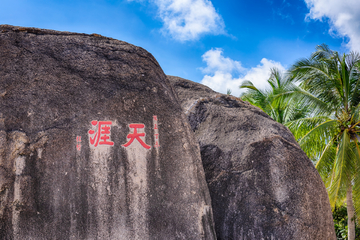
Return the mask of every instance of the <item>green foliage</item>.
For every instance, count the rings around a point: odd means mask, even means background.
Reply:
[[[246,101],[260,108],[275,120],[283,124],[300,118],[304,118],[309,112],[309,108],[307,106],[301,105],[299,101],[296,97],[302,90],[295,85],[288,76],[281,74],[279,70],[275,68],[273,68],[269,77],[268,82],[271,88],[266,90],[262,90],[255,87],[251,81],[244,81],[240,87],[248,90],[239,97],[243,100]]]
[[[333,210],[333,214],[334,224],[336,235],[338,240],[344,240],[348,239],[348,235],[347,216],[347,211],[346,207],[342,206],[340,207],[335,207]],[[360,240],[360,225],[359,227],[356,223],[355,230],[356,235],[355,240]]]
[[[301,59],[290,68],[288,75],[281,75],[277,69],[272,69],[268,82],[271,87],[270,91],[257,89],[250,81],[246,81],[239,87],[249,89],[241,98],[260,108],[275,120],[287,126],[293,133],[302,148],[314,163],[322,178],[328,191],[331,205],[333,209],[344,204],[345,198],[352,199],[358,223],[360,223],[360,55],[354,52],[343,54],[330,50],[328,46],[324,44],[318,46],[310,58]],[[339,236],[348,234],[345,226],[341,220],[336,226]],[[352,207],[348,207],[348,214],[352,214]],[[354,225],[350,225],[350,229],[354,229]]]
[[[353,211],[349,210],[355,208],[355,216],[360,222],[360,150],[359,145],[360,135],[360,73],[359,69],[360,63],[360,57],[359,53],[340,54],[329,49],[327,45],[318,45],[310,58],[300,60],[293,65],[290,70],[291,77],[294,81],[298,81],[305,94],[303,94],[302,103],[313,108],[312,115],[306,118],[295,120],[288,125],[299,141],[300,146],[315,163],[328,191],[331,207],[342,206],[346,197],[348,204],[348,215],[352,217]],[[336,226],[339,236],[348,234],[343,224],[338,223]],[[355,229],[354,220],[348,228]]]
[[[360,212],[360,185],[359,177],[360,161],[359,137],[360,127],[359,106],[360,100],[360,73],[357,67],[360,63],[360,55],[356,53],[345,54],[341,55],[336,52],[331,50],[325,45],[320,45],[309,59],[303,59],[295,63],[290,70],[292,79],[299,82],[302,89],[308,93],[302,99],[303,104],[310,106],[313,110],[312,116],[302,119],[298,119],[288,124],[289,128],[293,131],[298,139],[301,146],[311,159],[316,160],[316,167],[321,175],[328,189],[331,204],[334,207],[336,203],[343,200],[349,186],[353,186],[353,198],[356,212]]]

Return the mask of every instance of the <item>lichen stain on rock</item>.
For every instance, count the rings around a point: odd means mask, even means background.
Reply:
[[[201,225],[200,223],[202,234],[202,239],[206,240],[208,239],[212,239],[214,235],[216,237],[215,228],[211,227],[212,224],[211,223],[213,220],[213,218],[211,206],[207,205],[203,205],[202,210],[201,208],[199,219],[201,219]]]
[[[126,194],[129,199],[129,204],[128,209],[130,213],[130,221],[134,230],[134,234],[132,239],[141,240],[143,235],[144,236],[150,235],[149,234],[148,214],[147,216],[148,208],[148,196],[149,192],[147,178],[148,171],[147,167],[150,155],[151,150],[145,149],[138,141],[134,141],[131,145],[125,148],[127,156],[128,162],[128,172],[126,176],[126,181],[128,185],[127,189]]]
[[[31,142],[25,132],[17,131],[12,131],[7,134],[4,130],[0,130],[0,147],[1,147],[0,164],[0,233],[11,227],[13,231],[14,239],[21,239],[20,234],[21,228],[20,215],[25,213],[30,214],[34,214],[36,210],[34,186],[34,179],[31,173],[34,162],[40,157],[38,150],[43,148],[45,146],[47,139],[46,135],[42,132],[38,133],[35,142]]]
[[[89,163],[89,167],[91,170],[91,177],[90,185],[93,191],[92,197],[95,201],[97,205],[95,209],[94,218],[96,218],[97,225],[99,230],[95,236],[88,236],[91,238],[110,239],[109,233],[106,229],[105,223],[107,222],[107,206],[109,205],[108,196],[109,193],[107,189],[110,188],[110,184],[108,180],[108,174],[109,170],[108,161],[111,155],[111,146],[101,146],[95,147],[91,147],[90,150]]]

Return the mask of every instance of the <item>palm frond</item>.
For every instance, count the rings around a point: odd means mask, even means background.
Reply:
[[[295,119],[286,123],[285,126],[287,126],[297,140],[299,140],[304,137],[307,133],[318,125],[324,122],[331,120],[328,116],[316,116],[312,117],[306,117]]]
[[[355,141],[357,150],[356,153],[357,157],[356,158],[356,165],[355,172],[353,176],[353,201],[356,214],[356,218],[359,225],[360,223],[360,152],[359,145],[358,141]]]
[[[360,55],[357,53],[351,53],[348,61],[350,62],[349,64],[351,65],[350,74],[349,79],[350,77],[351,83],[351,89],[352,93],[350,102],[350,106],[354,107],[358,105],[359,105],[360,101]]]
[[[360,188],[360,167],[358,167],[357,170],[356,174],[354,175],[353,182],[353,202],[356,214],[357,223],[360,224]]]
[[[354,152],[352,150],[350,146],[350,138],[349,134],[346,129],[342,134],[338,145],[335,159],[332,174],[332,183],[329,189],[329,199],[332,206],[334,206],[338,198],[341,189],[347,189],[351,182],[351,174],[350,169],[351,160],[354,156]]]
[[[319,159],[315,164],[316,169],[319,171],[320,175],[324,178],[328,178],[330,173],[332,169],[332,165],[334,162],[336,152],[336,148],[333,139],[331,139],[326,145]]]
[[[328,120],[326,121],[321,123],[316,126],[312,129],[299,140],[299,143],[302,149],[307,153],[310,158],[315,158],[319,157],[319,153],[323,153],[322,152],[328,142],[332,140],[338,133],[338,121],[336,120]]]
[[[240,84],[239,88],[245,88],[252,89],[256,91],[258,91],[258,90],[253,84],[251,81],[246,80],[244,81],[243,81],[241,85]]]

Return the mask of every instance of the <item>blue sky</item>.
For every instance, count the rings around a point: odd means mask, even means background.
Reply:
[[[284,70],[297,60],[310,55],[318,44],[326,43],[334,50],[342,52],[360,51],[360,0],[260,0],[256,1],[186,0],[50,0],[1,0],[0,24],[4,24],[85,33],[95,33],[125,41],[144,48],[154,55],[166,74],[178,76],[208,85],[215,90],[225,93],[229,88],[235,96],[240,94],[238,87],[244,79],[253,81],[259,88],[265,88],[270,67],[277,67]]]

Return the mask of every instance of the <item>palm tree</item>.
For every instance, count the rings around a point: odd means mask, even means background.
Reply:
[[[302,92],[300,88],[293,84],[290,78],[286,75],[281,73],[279,69],[273,67],[270,71],[270,76],[267,82],[269,83],[271,89],[262,90],[255,87],[251,81],[244,81],[240,87],[248,90],[240,96],[241,99],[250,103],[260,108],[270,116],[276,121],[285,125],[286,123],[300,118],[304,118],[308,112],[308,108],[301,105],[297,98],[293,97],[295,93]]]
[[[294,132],[296,138],[300,139],[299,143],[302,148],[314,162],[328,190],[330,202],[332,207],[343,204],[344,199],[346,199],[348,218],[348,239],[355,240],[355,213],[360,214],[360,150],[359,146],[360,118],[359,112],[360,108],[360,55],[353,52],[341,55],[337,52],[329,49],[327,45],[323,44],[318,46],[309,59],[303,59],[297,62],[291,67],[290,72],[293,80],[299,82],[301,87],[309,93],[302,98],[304,104],[312,107],[313,111],[310,117],[299,119],[288,123],[288,127]]]

